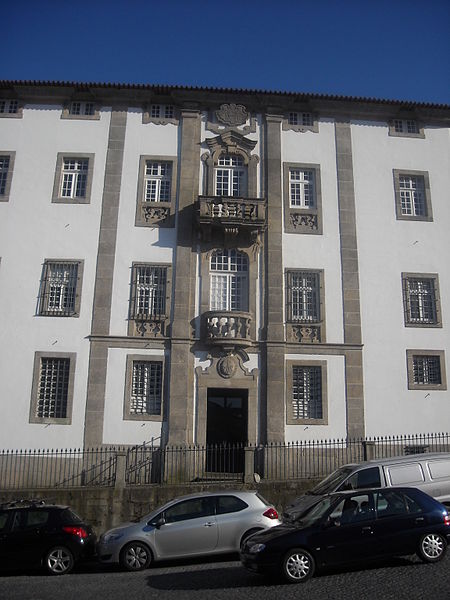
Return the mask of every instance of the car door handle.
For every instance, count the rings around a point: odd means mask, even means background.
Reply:
[[[206,527],[210,527],[215,525],[215,523],[213,522],[207,522],[203,525]]]
[[[362,528],[362,533],[365,534],[373,534],[373,530],[371,526],[366,526]]]
[[[421,524],[425,522],[425,518],[423,517],[419,517],[415,519],[415,523],[417,524]]]

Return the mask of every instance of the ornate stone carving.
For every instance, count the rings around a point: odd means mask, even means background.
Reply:
[[[169,217],[170,211],[170,207],[153,206],[149,206],[146,204],[142,204],[142,215],[145,222],[150,223],[154,223],[158,222],[163,221]]]
[[[217,371],[220,376],[224,378],[230,378],[234,376],[237,370],[238,362],[235,356],[230,354],[221,358],[220,358],[217,364]]]
[[[294,229],[301,228],[307,228],[313,230],[318,230],[318,220],[317,215],[311,214],[290,213],[290,221]]]
[[[321,339],[321,333],[320,326],[304,325],[294,325],[292,328],[292,332],[293,338],[301,343],[320,343]]]
[[[165,335],[164,330],[165,329],[164,325],[165,325],[164,321],[155,321],[135,320],[135,327],[136,333],[142,337],[157,337]]]
[[[222,104],[219,110],[216,111],[216,119],[225,125],[234,127],[235,126],[242,125],[246,123],[248,117],[248,113],[245,106],[237,104],[232,103],[230,104]]]

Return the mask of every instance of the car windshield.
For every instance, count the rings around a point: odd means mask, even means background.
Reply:
[[[341,467],[341,468],[333,472],[309,492],[310,494],[317,495],[321,495],[329,493],[336,490],[339,485],[349,476],[353,469],[352,467]]]
[[[311,526],[322,520],[323,516],[327,513],[331,505],[331,498],[325,498],[316,505],[305,515],[300,519],[296,521],[296,525],[302,528]]]

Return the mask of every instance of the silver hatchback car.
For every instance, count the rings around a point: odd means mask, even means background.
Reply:
[[[127,570],[134,571],[145,569],[154,561],[223,553],[238,552],[243,541],[254,533],[280,524],[277,510],[256,492],[225,491],[210,493],[206,492],[182,497],[171,501],[142,518],[139,522],[125,524],[104,533],[100,538],[98,546],[98,555],[101,562],[108,563],[118,563]]]

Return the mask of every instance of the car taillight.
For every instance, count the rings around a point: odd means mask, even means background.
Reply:
[[[277,511],[273,508],[268,508],[262,515],[270,519],[278,519],[278,515]]]
[[[88,537],[88,533],[87,532],[83,527],[71,526],[64,526],[63,529],[64,532],[77,536],[81,539]]]
[[[444,514],[444,524],[448,526],[450,526],[450,516],[448,514]]]

